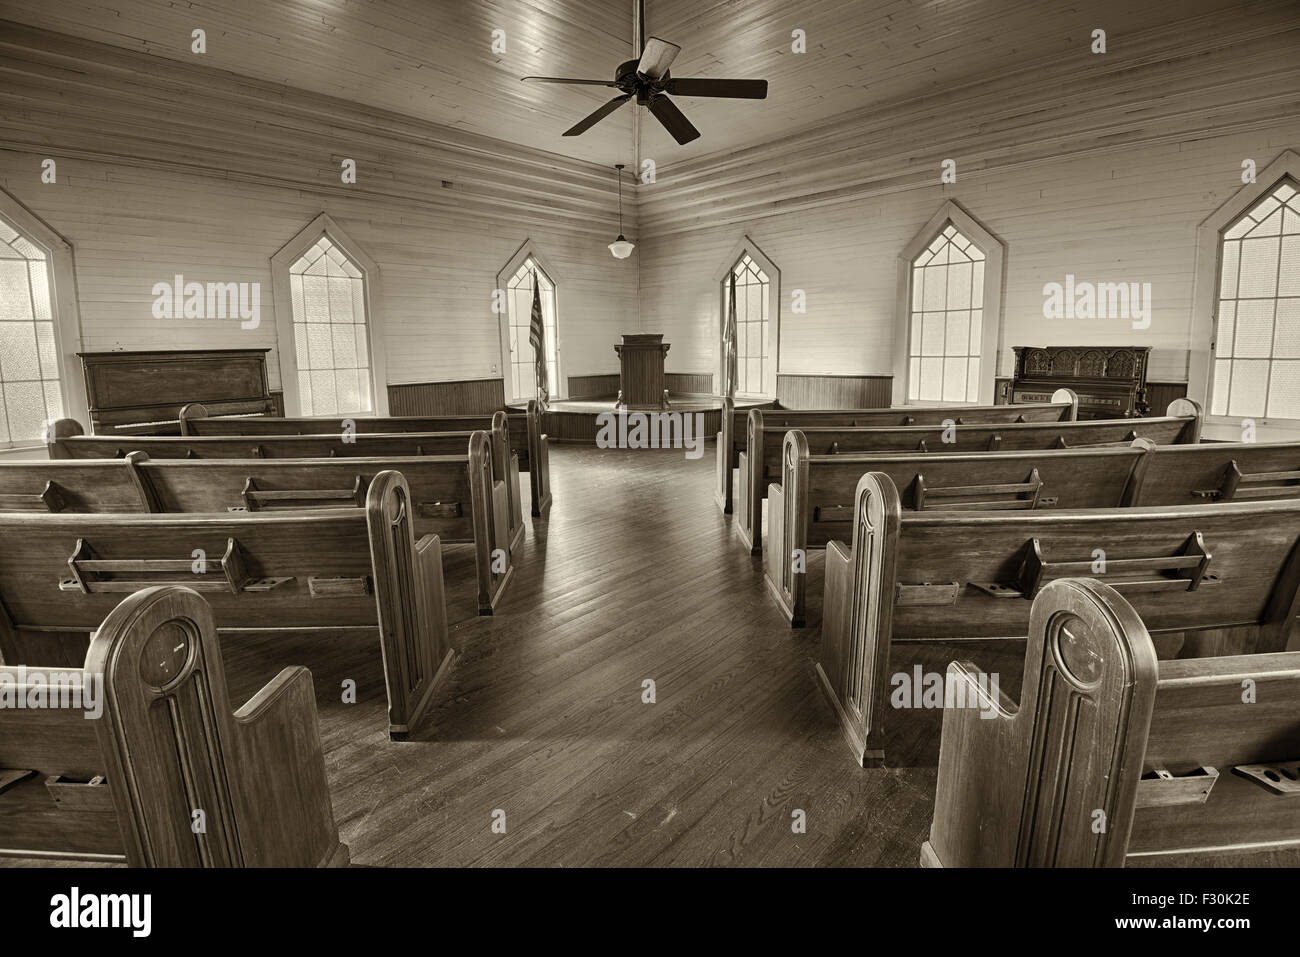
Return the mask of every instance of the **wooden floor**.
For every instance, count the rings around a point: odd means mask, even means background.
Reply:
[[[835,865],[915,867],[931,816],[940,711],[890,711],[891,768],[857,768],[811,672],[820,639],[821,552],[810,563],[811,628],[791,631],[763,587],[759,562],[738,546],[731,517],[721,517],[712,499],[713,454],[691,462],[678,450],[624,451],[570,446],[551,448],[554,504],[548,517],[531,520],[511,590],[493,618],[476,617],[470,549],[459,545],[443,552],[453,623],[462,655],[430,726],[404,743],[388,742],[378,644],[352,635],[276,638],[229,635],[222,638],[234,701],[243,701],[285,664],[307,664],[315,677],[335,814],[354,863],[379,866],[480,865],[585,866]],[[953,657],[968,657],[1001,673],[1004,691],[1018,693],[1021,652],[1010,642],[996,647],[900,647],[894,670],[942,670]],[[342,681],[356,679],[360,702],[341,704]],[[792,812],[806,812],[806,834],[792,833]],[[493,811],[505,811],[506,834],[492,833]],[[655,681],[656,703],[641,701],[646,679]]]

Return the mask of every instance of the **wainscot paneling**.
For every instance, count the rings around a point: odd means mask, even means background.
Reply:
[[[567,398],[576,399],[595,397],[616,396],[620,387],[620,373],[609,373],[567,376],[568,388]],[[713,373],[681,373],[665,372],[665,384],[670,395],[712,395]]]
[[[887,376],[777,374],[777,400],[783,407],[791,409],[853,409],[890,407],[893,377]]]
[[[1147,400],[1151,416],[1163,416],[1169,404],[1177,399],[1186,397],[1188,386],[1187,382],[1158,382],[1148,379],[1147,386]]]
[[[390,413],[397,416],[476,414],[489,414],[503,408],[505,402],[503,379],[484,379],[390,385],[388,389]]]

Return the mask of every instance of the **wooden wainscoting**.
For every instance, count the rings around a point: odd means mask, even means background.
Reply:
[[[504,407],[504,382],[499,378],[388,385],[390,414],[395,416],[418,415],[490,414]]]
[[[1187,397],[1187,382],[1158,382],[1148,380],[1147,385],[1147,401],[1149,408],[1148,416],[1163,416],[1169,404],[1176,399]]]
[[[683,373],[665,372],[666,387],[670,395],[713,395],[713,373]]]
[[[823,375],[777,374],[777,400],[781,406],[789,409],[886,408],[892,404],[892,375]]]

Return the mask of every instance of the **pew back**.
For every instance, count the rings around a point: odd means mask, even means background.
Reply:
[[[1151,632],[1186,632],[1209,629],[1246,652],[1271,652],[1286,649],[1300,600],[1300,501],[1152,508],[991,512],[902,512],[898,491],[887,475],[874,472],[863,475],[857,490],[852,552],[834,541],[827,546],[821,681],[839,710],[858,757],[879,757],[891,640],[954,640],[1025,636],[1031,599],[1056,578],[1086,576],[1108,583],[1136,607]]]
[[[0,634],[0,657],[34,660],[30,652],[13,655],[14,647],[40,646],[30,631],[91,632],[124,594],[154,585],[181,584],[202,593],[225,628],[263,631],[361,628],[379,631],[389,702],[390,735],[401,738],[428,708],[436,686],[454,658],[447,627],[439,542],[435,535],[413,540],[411,495],[400,473],[389,470],[376,475],[367,492],[366,508],[194,515],[136,514],[0,514],[0,531],[8,545],[0,554],[0,595],[10,626]]]

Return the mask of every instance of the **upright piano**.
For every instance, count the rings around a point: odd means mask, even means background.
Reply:
[[[1147,375],[1150,346],[1095,347],[1091,346],[1014,346],[1015,360],[1014,373],[1004,395],[998,400],[1014,403],[1049,402],[1054,391],[1061,388],[1073,389],[1079,397],[1078,419],[1136,417],[1148,415]]]

